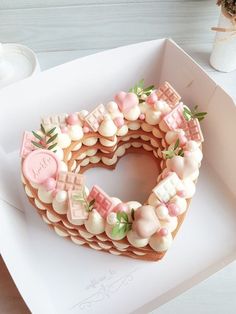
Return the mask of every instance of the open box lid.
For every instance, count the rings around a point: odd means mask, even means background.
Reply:
[[[225,201],[225,207],[228,211],[225,219],[229,225],[222,233],[224,238],[216,235],[209,240],[209,245],[215,241],[223,241],[233,236],[236,224],[235,199],[234,179],[236,175],[236,166],[233,162],[236,151],[236,143],[233,139],[233,130],[235,133],[236,108],[231,98],[186,54],[172,40],[162,39],[123,47],[107,51],[73,61],[43,72],[36,77],[27,79],[0,91],[0,157],[11,174],[11,159],[18,147],[25,129],[34,129],[39,123],[40,116],[52,113],[75,111],[85,108],[89,110],[102,101],[109,101],[117,90],[126,90],[142,77],[146,83],[158,85],[165,80],[169,81],[181,95],[186,104],[197,105],[209,114],[203,126],[205,138],[204,150],[207,162],[204,166],[204,172],[208,175],[200,176],[199,189],[186,222],[175,240],[173,247],[161,263],[153,264],[135,261],[120,257],[109,256],[77,247],[55,236],[40,222],[38,217],[25,211],[17,210],[27,207],[21,195],[11,188],[14,184],[15,173],[6,180],[0,180],[0,197],[10,204],[1,203],[0,220],[0,248],[4,259],[22,295],[33,313],[54,312],[88,313],[93,312],[96,305],[96,313],[113,311],[113,313],[130,312],[142,307],[149,310],[167,301],[205,278],[235,258],[236,240],[226,243],[223,248],[213,248],[209,257],[203,258],[194,256],[194,249],[186,250],[188,236],[193,230],[191,219],[200,222],[199,215],[208,209],[210,203],[215,200],[214,205],[219,215],[213,219],[216,227],[220,224],[223,213],[219,208]],[[201,247],[208,230],[202,231],[200,236],[196,236],[199,227],[195,226],[195,236],[199,242],[195,248],[201,250],[201,254],[206,254],[209,250],[208,245]],[[150,274],[161,281],[152,284],[152,288],[144,290],[140,288]],[[195,262],[192,269],[186,268],[186,261],[192,257]],[[224,194],[218,202],[212,197],[223,190]],[[84,266],[90,278],[81,278],[81,272]],[[221,182],[213,188],[216,172]],[[213,209],[209,208],[206,218],[211,218]],[[226,148],[230,146],[232,153],[228,155]],[[203,192],[210,186],[209,196]],[[166,268],[171,275],[165,279]],[[64,256],[68,256],[68,261],[63,260]],[[96,269],[91,266],[95,261]],[[79,286],[81,280],[83,292]],[[199,206],[199,213],[194,211]],[[116,309],[114,304],[119,304]],[[217,146],[215,142],[217,136]]]

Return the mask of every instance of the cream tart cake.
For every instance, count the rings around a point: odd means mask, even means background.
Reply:
[[[160,260],[170,247],[177,232],[183,221],[191,199],[195,193],[195,187],[203,155],[201,147],[203,137],[199,123],[205,116],[206,112],[197,112],[197,107],[191,110],[181,102],[181,97],[169,83],[165,82],[157,88],[153,86],[144,87],[143,79],[127,92],[122,91],[117,93],[112,101],[105,105],[100,104],[90,112],[83,110],[78,112],[61,114],[42,118],[40,128],[35,131],[24,133],[21,151],[21,158],[22,180],[27,197],[44,221],[59,235],[68,238],[77,244],[116,255],[122,255],[138,259],[154,261]],[[145,153],[153,157],[160,172],[157,178],[157,182],[144,204],[134,201],[123,201],[116,197],[109,195],[95,184],[89,191],[84,174],[87,169],[95,167],[104,167],[113,170],[120,158],[128,153]]]

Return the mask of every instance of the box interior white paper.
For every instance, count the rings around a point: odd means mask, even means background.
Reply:
[[[236,247],[236,231],[235,188],[236,166],[233,161],[236,153],[236,145],[233,134],[236,130],[236,108],[229,96],[215,84],[200,67],[170,40],[163,39],[119,48],[76,60],[44,72],[35,77],[6,88],[0,92],[0,156],[1,160],[0,197],[5,201],[0,201],[0,250],[21,293],[33,313],[122,313],[135,312],[144,313],[162,304],[202,280],[234,259]],[[92,109],[97,103],[109,101],[118,90],[126,90],[142,77],[148,83],[157,85],[165,80],[169,81],[179,91],[187,105],[197,105],[208,112],[207,120],[203,124],[205,138],[204,149],[205,157],[201,171],[196,193],[186,219],[169,252],[161,262],[152,263],[114,256],[78,246],[56,235],[41,219],[27,200],[20,182],[19,171],[20,165],[18,154],[23,131],[37,128],[40,122],[40,117],[51,113],[70,112],[86,109]],[[123,199],[137,199],[144,200],[151,188],[155,183],[153,172],[154,163],[147,157],[130,155],[122,159],[115,174],[101,169],[90,170],[85,176],[89,186],[96,182],[111,195],[115,195]],[[127,168],[130,164],[134,166],[127,173]]]

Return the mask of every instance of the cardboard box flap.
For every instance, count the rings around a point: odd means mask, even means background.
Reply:
[[[236,132],[236,106],[232,98],[220,87],[218,85],[208,105],[208,113],[207,117],[203,122],[203,130],[206,141],[204,148],[205,155],[212,166],[233,195],[236,196],[236,142],[235,138]]]
[[[191,107],[198,105],[200,110],[206,110],[208,106],[209,101],[211,98],[217,85],[197,63],[190,57],[179,47],[171,40],[168,40],[166,43],[161,73],[160,82],[161,83],[166,80],[170,82],[182,97],[183,102],[187,105]]]

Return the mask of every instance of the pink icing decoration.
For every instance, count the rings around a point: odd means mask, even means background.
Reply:
[[[69,125],[73,125],[77,124],[79,120],[77,115],[74,113],[75,114],[70,114],[67,118],[66,120]]]
[[[163,119],[171,131],[179,128],[185,128],[187,124],[187,123],[183,115],[183,105],[181,102],[180,104],[173,108],[172,111],[165,115]]]
[[[167,164],[169,169],[176,173],[179,177],[179,178],[183,179],[186,178],[194,173],[198,168],[198,162],[195,160],[190,156],[189,157],[185,155],[184,157],[179,156],[175,156],[172,158],[168,160]]]
[[[181,146],[185,145],[187,141],[187,137],[183,134],[180,133],[178,136],[180,143]]]
[[[67,133],[68,132],[68,128],[66,126],[62,126],[61,129],[62,134],[63,133]]]
[[[129,208],[128,207],[127,205],[123,203],[120,203],[114,207],[112,211],[117,212],[127,212]]]
[[[180,197],[184,198],[186,194],[184,190],[179,190],[181,191],[177,191],[177,195]]]
[[[83,129],[84,133],[89,133],[90,132],[90,128],[86,126],[84,126]]]
[[[145,118],[145,114],[143,113],[141,114],[140,114],[139,118],[140,120],[144,120]]]
[[[23,163],[23,168],[22,168],[24,176],[30,181],[36,184],[41,184],[50,178],[56,178],[60,166],[60,162],[56,155],[52,152],[48,150],[40,149],[38,149],[28,154]]]
[[[162,236],[161,237],[169,235],[168,234],[168,229],[166,228],[161,228],[158,233],[158,235]]]
[[[54,190],[54,189],[56,186],[56,180],[53,178],[50,178],[46,179],[43,183],[43,185],[47,191],[49,191]]]
[[[180,209],[176,204],[172,203],[171,203],[167,205],[169,213],[170,216],[174,217],[179,215],[180,213]]]
[[[23,137],[23,139],[20,154],[21,157],[24,158],[31,152],[36,148],[32,143],[31,141],[33,140],[36,141],[35,137],[34,136],[31,132],[27,131],[25,131]]]
[[[143,238],[147,238],[154,234],[155,233],[160,229],[160,223],[155,213],[154,207],[153,207],[149,205],[146,205],[142,206],[135,210],[134,217],[135,218],[133,223],[132,228],[137,234],[139,237]]]
[[[98,186],[94,185],[88,197],[88,201],[95,200],[94,207],[100,215],[104,218],[106,218],[109,212],[111,211],[112,207],[112,201],[110,197],[100,188]]]
[[[136,94],[132,93],[127,93],[122,91],[115,95],[115,100],[121,112],[127,112],[131,109],[139,104],[139,100]]]
[[[153,105],[158,99],[156,93],[153,93],[147,97],[146,101],[149,105]]]
[[[115,124],[115,125],[119,128],[123,126],[125,123],[123,117],[117,117],[113,120]]]

